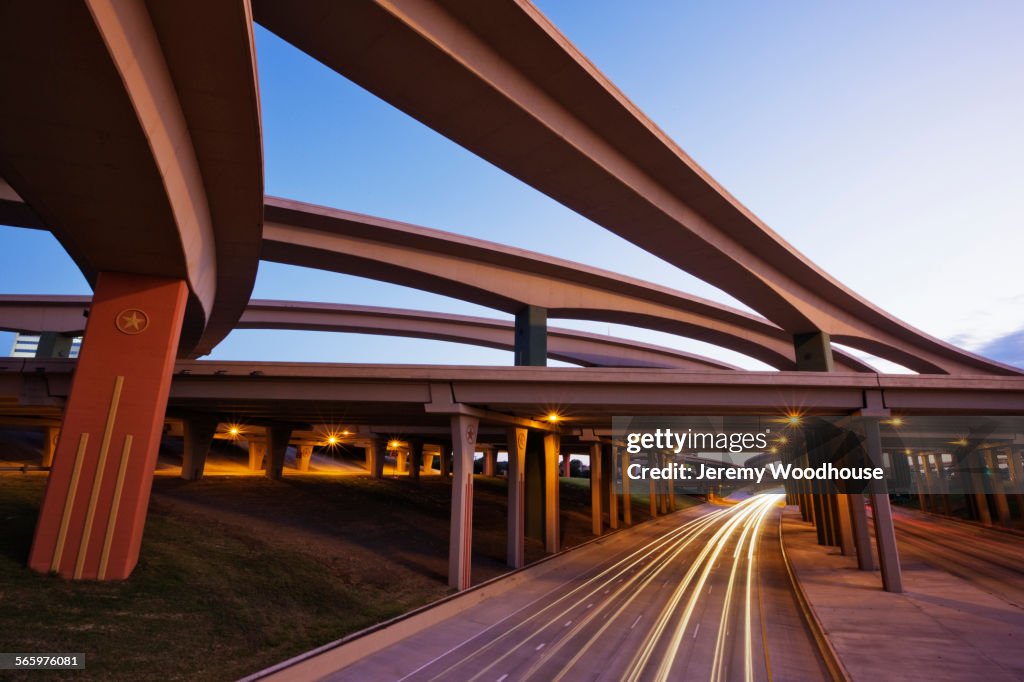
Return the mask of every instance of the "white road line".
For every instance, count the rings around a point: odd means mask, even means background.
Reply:
[[[507,673],[505,674],[504,674],[495,681],[498,682],[502,682],[506,679],[508,678],[509,674]]]
[[[699,632],[700,627],[700,623],[699,622],[696,626],[693,637],[695,639],[697,636]]]
[[[535,649],[535,651],[539,651],[544,648],[545,644],[546,643],[540,643]]]
[[[642,614],[635,619],[635,620],[631,626],[630,629],[634,629],[637,624],[638,624],[642,617]]]
[[[566,622],[563,627],[568,627],[572,624],[572,620],[570,620]]]

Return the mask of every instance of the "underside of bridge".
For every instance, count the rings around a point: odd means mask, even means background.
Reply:
[[[836,282],[755,217],[659,130],[529,3],[456,0],[369,2],[234,0],[219,3],[89,0],[66,7],[45,3],[6,3],[0,11],[0,88],[20,94],[0,114],[0,223],[53,232],[93,287],[92,297],[0,297],[0,329],[43,335],[39,348],[52,359],[0,359],[0,419],[46,430],[50,477],[29,562],[34,569],[76,579],[123,580],[136,566],[159,443],[169,423],[185,440],[184,478],[200,478],[210,442],[244,423],[253,466],[278,479],[290,446],[305,469],[314,448],[341,441],[363,448],[368,475],[380,477],[388,455],[406,475],[419,476],[429,456],[452,481],[449,583],[458,590],[470,586],[474,454],[483,451],[489,472],[498,449],[508,455],[509,566],[523,565],[523,538],[532,533],[558,552],[558,464],[572,452],[590,458],[595,534],[629,521],[628,463],[611,424],[614,416],[743,415],[765,419],[858,416],[869,426],[851,449],[919,478],[921,495],[937,495],[946,469],[938,444],[900,448],[884,424],[928,415],[1024,415],[1024,372],[959,349],[904,324]],[[262,140],[253,21],[430,127],[601,226],[729,293],[757,313],[748,313],[654,284],[558,258],[442,231],[264,195]],[[293,329],[418,337],[515,351],[516,367],[364,366],[198,361],[235,329]],[[352,305],[250,300],[260,260],[362,276],[468,301],[516,318],[508,320]],[[873,566],[864,500],[870,498],[885,588],[901,590],[887,491],[883,487],[833,492],[791,485],[786,494],[819,529],[820,541],[857,554],[862,569]],[[550,326],[548,319],[577,319],[632,325],[710,343],[764,362],[777,371],[754,372],[674,349]],[[1013,436],[963,444],[988,470],[1008,477],[971,502],[979,519],[1004,523],[1024,512],[1021,502],[1006,503],[1021,478],[1021,440]],[[833,342],[903,365],[917,375],[883,375]],[[812,437],[790,458],[814,464],[829,459]],[[84,336],[78,360],[57,359],[78,335]],[[660,483],[656,491],[668,506],[675,496]],[[545,368],[548,357],[578,368]]]

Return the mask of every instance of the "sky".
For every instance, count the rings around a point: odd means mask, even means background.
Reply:
[[[1024,276],[1020,263],[1024,235],[1024,3],[1009,1],[947,2],[935,0],[855,3],[637,0],[540,0],[537,5],[583,53],[688,154],[776,232],[845,285],[901,319],[933,335],[1001,360],[1024,366]],[[608,232],[487,163],[312,60],[262,28],[256,28],[267,193],[475,236],[606,268],[740,307],[738,301]],[[234,332],[209,356],[214,359],[510,365],[512,353],[442,342],[346,334],[251,330]],[[456,300],[370,280],[261,262],[253,297],[415,308],[510,319],[507,315]],[[0,226],[0,293],[90,293],[74,263],[49,234]],[[698,342],[631,327],[554,319],[550,324],[621,336],[714,356],[754,370],[767,368],[753,359]],[[14,335],[0,333],[0,355],[8,351]],[[879,360],[882,371],[900,369]]]

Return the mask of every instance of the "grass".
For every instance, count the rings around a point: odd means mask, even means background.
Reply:
[[[46,480],[43,474],[0,474],[0,651],[31,653],[86,653],[86,671],[3,671],[0,679],[177,680],[233,680],[448,595],[447,580],[450,484],[430,476],[417,485],[407,479],[373,480],[363,477],[297,476],[274,482],[261,477],[209,477],[196,483],[159,475],[155,480],[139,563],[129,580],[109,583],[75,582],[32,572],[25,566]],[[504,479],[477,477],[474,488],[473,578],[477,583],[505,572],[507,497]],[[563,548],[591,539],[589,480],[562,478],[561,483],[561,524]],[[527,539],[527,561],[544,556],[542,542]],[[634,498],[634,523],[646,520],[646,501]]]
[[[433,476],[416,485],[407,479],[376,480],[360,477],[303,476],[272,481],[259,477],[206,479],[196,482],[157,476],[138,565],[129,580],[114,583],[75,582],[34,573],[25,566],[46,480],[42,474],[0,474],[0,652],[86,653],[86,671],[3,671],[0,679],[177,680],[232,680],[435,600],[450,592],[446,583],[450,485]],[[506,490],[503,479],[477,477],[474,496],[474,583],[505,572]],[[562,546],[569,547],[590,539],[589,482],[584,479],[562,479]],[[544,556],[541,542],[527,540],[528,561]]]
[[[354,584],[333,572],[329,563],[310,554],[278,547],[221,522],[180,519],[158,508],[150,512],[138,567],[129,580],[118,583],[72,582],[31,572],[25,565],[45,478],[0,475],[0,650],[7,652],[86,652],[86,671],[4,673],[4,679],[89,679],[229,680],[237,678],[440,597],[446,592],[444,585],[424,590],[422,585],[405,586],[401,581],[379,586]]]

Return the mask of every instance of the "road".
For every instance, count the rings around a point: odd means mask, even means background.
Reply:
[[[471,616],[447,627],[461,634],[454,639],[420,633],[334,674],[332,680],[398,679],[411,681],[444,680],[508,682],[515,680],[741,680],[826,679],[826,673],[791,591],[778,543],[779,496],[763,494],[726,507],[707,506],[707,513],[678,522],[560,583],[486,625],[473,626]],[[424,655],[425,640],[412,642],[422,635],[431,639],[434,651]],[[402,670],[402,659],[418,661],[410,670]],[[418,651],[420,658],[400,654]]]
[[[932,515],[894,508],[894,520],[902,563],[922,561],[966,580],[1010,604],[1024,609],[1024,536]]]

